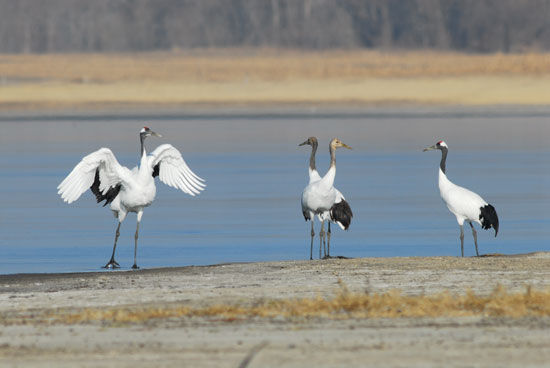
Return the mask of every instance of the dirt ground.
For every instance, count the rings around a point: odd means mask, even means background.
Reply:
[[[486,295],[500,285],[512,292],[524,292],[527,285],[544,290],[550,288],[550,253],[540,252],[526,255],[470,258],[436,257],[336,259],[320,261],[292,261],[91,273],[7,275],[0,276],[0,366],[112,367],[167,366],[212,367],[323,367],[346,366],[423,367],[459,367],[548,366],[550,359],[550,317],[505,318],[480,316],[471,317],[338,319],[318,318],[253,318],[231,319],[222,316],[148,319],[140,322],[118,324],[95,321],[88,323],[51,323],[43,316],[53,313],[57,315],[87,308],[101,309],[114,307],[143,305],[160,308],[172,304],[198,308],[216,304],[251,304],[266,300],[336,295],[342,284],[354,292],[384,293],[397,288],[407,295],[428,295],[444,291],[461,294],[470,288],[475,294]]]

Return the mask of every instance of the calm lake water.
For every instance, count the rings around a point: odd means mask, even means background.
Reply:
[[[347,198],[355,214],[349,232],[333,227],[332,254],[355,257],[460,255],[459,226],[440,198],[436,182],[440,152],[422,152],[422,148],[444,138],[450,147],[447,168],[450,180],[478,193],[495,206],[500,218],[500,232],[496,239],[493,231],[478,231],[480,253],[519,253],[550,250],[550,109],[496,109],[360,110],[350,113],[305,111],[253,113],[244,111],[208,115],[203,113],[140,117],[135,115],[81,117],[77,116],[4,117],[0,119],[0,273],[97,271],[110,257],[116,224],[110,210],[97,204],[89,191],[71,205],[64,204],[56,193],[57,185],[83,156],[103,146],[111,148],[121,164],[131,167],[137,165],[139,149],[138,132],[144,124],[163,134],[164,138],[147,140],[148,152],[163,143],[170,143],[181,150],[190,167],[207,181],[207,190],[195,199],[157,182],[157,197],[153,205],[145,210],[140,231],[138,263],[142,268],[309,258],[309,224],[304,222],[300,206],[301,192],[306,184],[309,148],[296,146],[313,134],[321,140],[316,162],[320,172],[325,173],[329,163],[328,140],[336,135],[355,150],[338,150],[336,186]],[[132,266],[135,214],[130,214],[122,225],[116,259],[125,270]],[[476,254],[471,233],[465,228],[465,253],[469,256]]]

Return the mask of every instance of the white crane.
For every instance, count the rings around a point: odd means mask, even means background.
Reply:
[[[455,215],[460,228],[461,254],[463,258],[464,254],[464,240],[463,225],[465,221],[470,225],[475,243],[476,255],[479,256],[477,240],[477,233],[472,222],[476,222],[482,226],[482,228],[487,230],[493,227],[495,231],[495,237],[497,236],[499,225],[498,216],[494,207],[477,194],[467,189],[454,184],[446,177],[446,159],[448,151],[448,145],[443,141],[436,142],[436,144],[426,148],[422,151],[441,150],[442,154],[439,171],[439,183],[440,195],[450,211]]]
[[[330,168],[322,179],[316,170],[315,161],[315,155],[318,143],[316,137],[310,137],[308,140],[300,144],[300,146],[308,144],[312,146],[309,169],[309,183],[303,191],[301,202],[303,215],[306,221],[311,220],[311,234],[310,259],[312,259],[312,253],[314,234],[314,216],[317,216],[321,223],[320,238],[320,247],[319,251],[321,259],[321,249],[324,248],[325,242],[324,221],[329,220],[327,236],[328,242],[328,253],[325,248],[325,257],[330,258],[330,240],[331,234],[330,221],[336,222],[344,231],[348,229],[353,215],[350,206],[345,200],[344,196],[333,186],[336,170],[335,150],[340,147],[351,148],[336,138],[331,141],[329,147],[330,148],[331,160]]]
[[[107,148],[102,148],[84,157],[58,186],[58,193],[64,201],[70,204],[75,201],[89,188],[96,197],[98,203],[105,200],[104,206],[110,203],[110,207],[118,221],[111,260],[103,267],[108,269],[121,267],[115,260],[115,252],[121,224],[129,212],[137,213],[137,224],[134,238],[135,244],[133,270],[138,268],[136,261],[139,227],[144,208],[150,205],[155,198],[156,190],[154,177],[158,176],[162,182],[172,187],[179,189],[192,196],[200,193],[205,187],[204,180],[193,173],[184,160],[180,152],[170,144],[164,144],[156,148],[151,154],[147,155],[144,145],[145,139],[150,136],[162,137],[145,126],[139,133],[141,145],[141,155],[140,166],[131,170],[119,164],[111,150]]]

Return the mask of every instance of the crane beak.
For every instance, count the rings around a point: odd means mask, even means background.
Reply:
[[[155,132],[151,132],[151,136],[152,134],[153,136],[161,138],[163,136],[160,134]]]
[[[348,149],[352,150],[352,147],[351,147],[344,143],[341,143],[342,147],[344,147]]]
[[[424,152],[437,149],[435,145],[433,145],[428,147],[427,147],[423,149],[423,153]]]
[[[302,143],[297,146],[300,146],[307,145],[308,144],[308,140],[307,140]]]

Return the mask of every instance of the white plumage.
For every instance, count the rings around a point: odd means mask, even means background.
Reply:
[[[64,201],[70,204],[75,201],[86,191],[93,185],[97,169],[99,173],[99,189],[104,194],[111,188],[119,184],[123,184],[128,187],[135,178],[133,178],[132,171],[120,165],[111,150],[107,148],[103,148],[91,153],[83,158],[74,168],[71,172],[58,186],[58,193]]]
[[[488,204],[488,203],[477,194],[467,189],[452,183],[440,169],[439,172],[439,187],[441,197],[446,204],[448,208],[455,216],[459,225],[463,225],[464,221],[474,221],[481,225],[481,222],[479,218],[480,208]]]
[[[162,182],[172,187],[179,189],[193,197],[205,188],[204,180],[193,173],[186,163],[179,151],[170,144],[164,144],[158,147],[148,156],[145,150],[144,139],[152,135],[161,136],[145,127],[140,131],[141,149],[141,156],[140,165],[131,170],[119,164],[115,156],[109,148],[102,148],[84,157],[58,186],[58,193],[65,202],[71,203],[77,200],[86,190],[91,189],[96,196],[98,202],[105,200],[105,205],[110,203],[110,207],[118,221],[113,252],[111,259],[104,268],[115,268],[119,266],[114,257],[121,224],[129,212],[135,212],[137,216],[137,223],[135,237],[134,268],[136,268],[137,246],[139,227],[144,208],[150,205],[155,198],[156,192],[154,177],[158,175]]]
[[[314,218],[316,215],[321,223],[320,240],[320,258],[321,256],[321,250],[325,245],[324,221],[329,221],[328,228],[328,252],[325,248],[325,257],[330,257],[330,238],[331,234],[330,225],[330,221],[336,222],[342,229],[346,230],[349,226],[352,215],[350,208],[341,192],[336,189],[333,185],[336,173],[335,158],[335,149],[342,147],[351,148],[336,138],[332,140],[330,144],[331,162],[330,168],[324,177],[320,177],[316,169],[315,162],[315,155],[317,147],[317,138],[311,137],[300,145],[308,144],[312,146],[309,169],[309,183],[303,191],[301,200],[302,212],[306,221],[311,220],[311,235],[310,258],[312,260],[312,253],[314,233]]]
[[[435,145],[425,148],[424,151],[434,150],[436,149],[441,150],[442,154],[439,171],[439,177],[438,182],[441,197],[446,204],[450,212],[454,214],[460,227],[461,253],[464,257],[463,239],[464,241],[463,226],[464,222],[468,222],[471,228],[475,243],[476,253],[479,257],[477,238],[477,233],[472,223],[475,222],[481,225],[483,229],[488,229],[492,227],[495,229],[495,238],[498,232],[499,224],[498,216],[493,206],[489,204],[479,195],[467,189],[453,183],[446,177],[446,159],[448,151],[448,145],[443,141],[438,141]]]
[[[329,219],[329,213],[330,209],[335,202],[337,197],[337,192],[333,185],[335,174],[335,170],[331,168],[324,177],[308,184],[302,194],[302,209],[308,211],[313,214],[318,216],[321,221],[325,221]]]
[[[163,183],[180,190],[192,196],[200,193],[205,188],[204,180],[193,173],[184,160],[180,152],[170,144],[163,144],[155,149],[148,157],[148,161],[149,167],[153,168],[159,164],[159,178]]]

